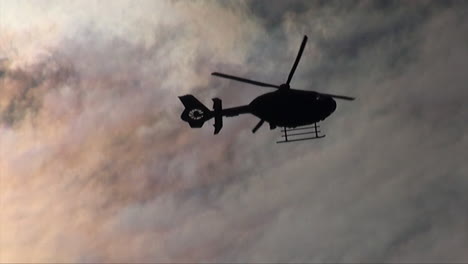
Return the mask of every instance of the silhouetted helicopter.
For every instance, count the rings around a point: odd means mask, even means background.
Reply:
[[[314,91],[298,90],[290,88],[290,83],[303,52],[308,39],[305,35],[295,61],[290,72],[286,82],[280,85],[276,85],[252,80],[216,72],[211,73],[214,76],[221,77],[264,87],[277,89],[276,91],[267,93],[259,96],[253,100],[250,104],[236,107],[222,109],[222,101],[218,98],[213,98],[213,110],[211,111],[192,95],[185,95],[179,97],[185,108],[181,116],[182,120],[188,122],[192,128],[200,128],[209,119],[214,118],[214,134],[218,134],[223,125],[222,116],[230,117],[242,114],[252,114],[260,118],[259,123],[252,129],[253,134],[262,126],[265,121],[269,123],[271,129],[278,127],[283,127],[282,131],[284,140],[277,142],[279,143],[320,138],[325,137],[319,133],[317,122],[324,120],[334,112],[336,108],[336,103],[334,99],[354,100],[353,97],[321,93]],[[311,137],[303,135],[314,134]],[[291,131],[303,130],[299,132],[293,132]]]

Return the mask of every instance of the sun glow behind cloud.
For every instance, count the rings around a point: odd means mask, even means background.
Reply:
[[[94,247],[100,256],[121,260],[123,256],[134,256],[130,259],[146,258],[138,251],[140,240],[136,238],[133,254],[131,239],[109,246],[105,241],[116,235],[102,228],[120,206],[133,199],[142,200],[213,180],[193,179],[188,174],[207,163],[218,162],[220,148],[215,146],[212,159],[187,155],[195,167],[184,166],[184,174],[178,175],[172,156],[187,147],[187,131],[182,133],[175,131],[174,121],[177,114],[174,108],[178,101],[163,99],[172,98],[196,85],[206,84],[206,64],[200,64],[197,52],[216,53],[233,50],[234,45],[243,46],[243,31],[221,32],[222,27],[228,28],[230,23],[242,25],[243,21],[227,9],[222,20],[215,17],[224,10],[218,5],[202,3],[187,4],[157,1],[135,2],[130,1],[100,2],[75,1],[64,4],[58,1],[32,2],[8,1],[2,3],[2,28],[2,51],[9,60],[9,69],[6,77],[2,82],[2,109],[4,122],[1,131],[2,205],[2,261],[77,261],[76,257],[94,259],[86,253]],[[213,29],[208,32],[200,30],[202,19],[212,19]],[[150,254],[165,259],[172,259],[161,249]],[[241,63],[242,56],[231,56],[226,62]],[[121,177],[114,178],[114,173],[122,173]],[[108,174],[107,179],[98,175]],[[155,135],[163,139],[155,141]]]

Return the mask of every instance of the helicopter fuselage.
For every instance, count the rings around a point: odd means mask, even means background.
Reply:
[[[195,128],[201,128],[206,120],[214,119],[214,134],[218,134],[223,126],[223,117],[228,117],[237,116],[241,114],[253,114],[261,120],[257,124],[252,130],[253,134],[267,121],[270,125],[270,129],[283,126],[284,140],[277,143],[320,138],[324,136],[318,136],[317,122],[324,120],[336,110],[336,103],[335,99],[348,100],[353,101],[355,98],[348,96],[324,93],[312,91],[291,89],[290,84],[303,52],[308,39],[305,35],[296,58],[285,83],[278,85],[254,80],[218,72],[212,72],[211,75],[246,83],[262,87],[274,88],[279,90],[258,96],[250,104],[223,109],[221,99],[217,98],[213,98],[213,110],[211,111],[192,95],[178,96],[185,108],[181,115],[182,120],[189,123],[190,127]],[[310,127],[295,128],[314,124],[312,132],[303,132],[289,135],[294,136],[313,133],[316,136],[299,139],[294,139],[288,138],[288,131],[309,129]]]
[[[256,98],[248,105],[250,113],[265,121],[269,122],[271,125],[285,127],[294,127],[306,125],[318,122],[323,120],[332,114],[336,108],[336,102],[332,97],[324,95],[311,91],[288,89],[281,89],[270,93],[264,94]]]

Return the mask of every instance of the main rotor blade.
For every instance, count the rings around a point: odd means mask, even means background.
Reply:
[[[319,94],[329,96],[334,98],[346,100],[350,100],[351,101],[356,99],[353,97],[344,96],[340,95],[336,95],[323,93],[319,93]]]
[[[243,78],[225,74],[216,72],[213,72],[211,75],[229,79],[232,79],[238,81],[260,86],[265,87],[280,88],[280,86],[266,83],[255,81]]]
[[[257,130],[262,126],[265,121],[262,119],[261,119],[257,125],[252,129],[252,133],[256,133]]]
[[[299,62],[306,44],[308,39],[306,35],[305,34],[301,45],[297,56],[293,66],[288,77],[286,84],[288,84],[289,85],[292,78]]]

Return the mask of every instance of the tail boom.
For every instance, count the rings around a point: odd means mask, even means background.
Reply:
[[[228,117],[238,116],[238,115],[242,114],[246,114],[251,113],[250,106],[251,105],[243,105],[245,106],[240,106],[236,107],[228,108],[222,110],[222,115]]]

